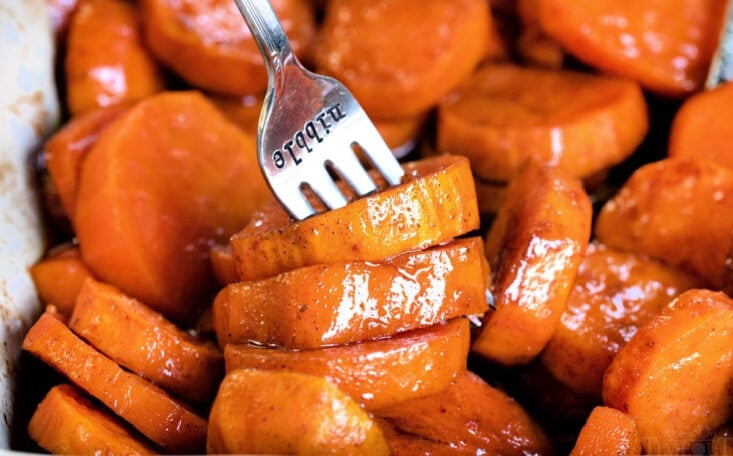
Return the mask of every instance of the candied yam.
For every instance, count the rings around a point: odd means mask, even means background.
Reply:
[[[83,163],[74,219],[82,258],[99,279],[114,286],[176,321],[190,321],[215,291],[216,283],[208,256],[211,244],[222,242],[246,224],[255,208],[271,196],[257,162],[255,140],[232,124],[203,96],[195,92],[167,92],[149,98],[136,104],[105,129]]]
[[[217,280],[220,285],[227,285],[233,283],[239,282],[240,280],[231,246],[228,242],[227,244],[217,244],[212,247],[209,254],[214,274]]]
[[[601,454],[623,456],[633,456],[642,454],[641,440],[637,424],[633,417],[618,410],[609,407],[599,406],[594,408],[581,429],[570,456],[591,456]]]
[[[540,68],[522,67],[505,62],[483,66],[440,102],[437,117],[437,147],[439,152],[464,155],[469,158],[473,172],[480,179],[506,182],[511,179],[523,163],[530,159],[554,167],[573,177],[583,178],[619,163],[632,154],[649,130],[646,101],[638,84],[630,80],[570,71],[556,71]]]
[[[697,440],[704,438],[730,418],[733,402],[730,392],[730,380],[733,375],[733,346],[730,342],[733,337],[733,301],[722,293],[694,288],[682,294],[638,331],[634,336],[618,353],[606,371],[603,384],[603,398],[606,405],[622,411],[636,418],[644,450],[649,454],[667,454],[683,452],[690,449]]]
[[[157,453],[149,442],[123,425],[117,417],[95,404],[76,388],[65,383],[51,388],[44,398],[38,405],[28,425],[28,434],[42,448],[54,454],[96,455],[103,454],[153,455]]]
[[[37,293],[42,303],[52,304],[62,313],[68,315],[72,312],[78,295],[83,285],[87,279],[93,278],[93,274],[81,259],[78,248],[71,244],[64,244],[57,247],[41,260],[30,267],[29,271]]]
[[[726,272],[726,259],[733,229],[733,171],[716,163],[690,158],[668,158],[638,168],[625,183],[616,195],[603,206],[596,221],[595,234],[599,240],[610,247],[649,256],[698,276],[712,289],[722,289]]]
[[[539,0],[538,15],[542,30],[577,58],[601,70],[638,80],[646,88],[659,94],[672,97],[682,97],[702,88],[717,41],[726,2],[718,0],[644,0],[632,1],[598,0],[579,3],[575,0]]]
[[[144,18],[144,28],[147,42],[155,56],[179,76],[193,86],[220,94],[238,97],[264,93],[267,83],[267,74],[260,51],[234,2],[227,0],[140,0]],[[283,27],[295,54],[301,58],[307,58],[315,32],[315,20],[312,6],[306,0],[272,0],[271,4]]]
[[[469,323],[467,319],[459,318],[446,323],[406,332],[387,338],[319,349],[290,351],[281,349],[242,344],[228,344],[224,350],[227,372],[240,368],[295,371],[327,378],[366,409],[371,410],[389,406],[410,399],[436,393],[447,387],[465,371],[470,341]]]
[[[73,117],[59,130],[53,134],[45,144],[43,150],[46,168],[57,192],[62,207],[66,216],[70,218],[74,216],[82,162],[95,143],[101,131],[118,117],[127,109],[127,105],[114,105],[107,107],[93,109]]]
[[[62,322],[50,313],[44,313],[29,330],[23,342],[23,349],[28,351],[67,377],[76,385],[98,399],[118,415],[158,445],[174,453],[195,453],[203,450],[205,445],[207,422],[182,403],[176,401],[161,389],[139,376],[125,371],[116,363],[93,348],[76,335]]]
[[[575,391],[600,397],[604,372],[620,348],[632,338],[636,331],[679,294],[696,286],[698,282],[687,274],[648,258],[629,252],[620,252],[594,242],[587,250],[575,280],[559,325],[541,356],[542,362],[556,378]]]
[[[493,361],[508,365],[527,363],[538,355],[550,340],[558,325],[590,237],[592,209],[589,197],[578,180],[564,177],[551,168],[529,162],[510,183],[505,200],[486,237],[486,255],[491,266],[496,310],[487,313],[472,348],[474,352]]]
[[[361,455],[376,456],[390,454],[389,447],[380,429],[365,411],[349,396],[322,377],[287,371],[263,371],[252,369],[237,369],[227,374],[222,383],[211,410],[207,446],[208,453],[267,454]]]
[[[396,0],[375,2],[371,0],[330,0],[327,6],[314,51],[315,68],[318,72],[331,75],[345,84],[370,116],[381,118],[397,118],[422,114],[431,109],[440,98],[471,73],[487,52],[490,30],[493,24],[486,0],[453,0],[449,2],[441,0]]]
[[[197,338],[182,330],[142,303],[127,296],[112,286],[89,279],[81,290],[68,323],[69,327],[98,350],[126,368],[153,382],[174,395],[192,403],[205,403],[213,398],[224,371],[223,354],[214,344]]]
[[[501,391],[491,386],[474,373],[467,371],[449,387],[438,393],[398,404],[375,411],[375,415],[395,430],[385,433],[388,437],[402,434],[396,446],[415,445],[416,440],[428,441],[436,454],[454,454],[458,452],[468,454],[554,454],[553,448],[544,431],[518,403]]]
[[[142,99],[163,90],[165,86],[157,64],[144,45],[140,25],[140,15],[136,4],[125,0],[85,0],[79,4],[70,20],[64,62],[67,104],[71,113],[76,114],[93,109]]]
[[[254,214],[249,224],[230,239],[241,280],[259,280],[300,267],[349,261],[380,261],[408,250],[421,249],[444,242],[479,228],[479,217],[473,180],[469,164],[465,157],[444,155],[424,159],[402,165],[407,175],[402,184],[353,201],[344,207],[320,213],[302,221],[293,221],[281,206],[274,202]]]
[[[733,82],[721,84],[714,89],[698,93],[687,99],[677,112],[673,120],[669,138],[668,153],[670,157],[690,157],[716,162],[733,169],[733,131],[730,120],[733,116]]]
[[[213,305],[217,337],[221,347],[233,342],[245,343],[249,342],[295,349],[310,349],[387,336],[403,331],[432,325],[457,316],[482,315],[488,308],[486,297],[490,273],[482,250],[483,242],[478,236],[421,251],[409,251],[377,264],[364,261],[302,267],[265,280],[230,284],[218,293]]]

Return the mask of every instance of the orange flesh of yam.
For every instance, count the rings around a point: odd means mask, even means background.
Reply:
[[[239,369],[228,373],[221,385],[211,410],[207,446],[208,453],[267,454],[361,455],[368,456],[390,455],[389,447],[379,428],[370,417],[355,401],[324,378],[305,374],[285,371],[264,371],[249,369]]]
[[[631,78],[637,80],[648,89],[664,96],[681,97],[700,89],[705,79],[719,35],[721,19],[724,15],[725,2],[718,0],[655,0],[629,1],[601,0],[579,3],[574,0],[540,0],[538,6],[538,17],[543,31],[562,44],[567,51],[583,61],[601,70]]]
[[[404,164],[406,176],[402,184],[356,200],[341,208],[320,213],[303,221],[293,221],[279,205],[274,203],[253,215],[252,220],[243,230],[232,237],[232,246],[240,276],[244,280],[258,280],[304,266],[350,261],[380,261],[408,250],[421,249],[444,242],[479,228],[479,216],[473,179],[467,158],[457,156],[438,156]]]
[[[409,399],[436,393],[449,386],[465,369],[470,340],[469,324],[467,319],[459,318],[447,323],[407,332],[388,338],[365,342],[313,350],[289,351],[242,344],[228,344],[224,351],[227,372],[240,368],[295,371],[327,378],[343,391],[350,395],[368,411],[396,404]]]
[[[632,456],[642,454],[641,439],[635,419],[629,415],[610,407],[598,406],[591,412],[579,434],[570,456],[590,456],[603,454],[607,455]]]
[[[125,0],[83,0],[70,18],[64,65],[68,108],[73,115],[93,109],[142,99],[163,90],[165,86],[157,64],[147,50],[143,42],[139,11],[136,4]]]
[[[617,194],[603,206],[596,221],[595,234],[599,240],[610,247],[649,256],[698,276],[712,289],[722,289],[727,267],[726,263],[733,227],[733,171],[714,162],[688,158],[668,158],[638,168],[626,182]]]
[[[507,365],[527,363],[539,354],[549,341],[558,325],[590,237],[592,209],[589,197],[578,180],[563,177],[551,169],[530,162],[510,183],[505,201],[487,235],[486,244],[486,255],[491,265],[494,282],[493,291],[496,302],[496,310],[486,314],[481,330],[472,347],[473,352],[492,360]]]
[[[432,443],[433,454],[453,454],[458,451],[464,454],[554,454],[551,444],[544,432],[523,408],[505,393],[491,386],[474,373],[467,371],[450,386],[439,393],[408,401],[375,411],[375,415],[395,430],[385,434],[399,437],[398,444],[404,439],[403,445],[417,439]]]
[[[575,391],[600,397],[604,372],[620,348],[632,338],[636,331],[679,294],[696,286],[696,280],[675,269],[637,254],[621,252],[594,242],[587,250],[570,294],[559,326],[541,356],[542,361],[553,376]]]
[[[159,60],[194,87],[222,95],[237,96],[259,95],[265,91],[267,83],[267,74],[261,54],[235,3],[227,0],[141,0],[140,4],[145,18],[144,24],[146,38],[151,50]],[[305,0],[272,0],[271,4],[283,27],[295,54],[306,61],[315,32],[314,8]]]
[[[202,451],[205,445],[207,422],[184,405],[174,400],[165,392],[150,382],[136,375],[123,370],[119,365],[90,346],[77,336],[58,318],[45,312],[27,333],[22,347],[66,376],[76,385],[98,399],[114,412],[157,444],[174,453],[194,453]]]
[[[223,355],[215,345],[196,338],[185,332],[145,305],[125,295],[113,287],[90,279],[86,282],[80,293],[68,324],[71,329],[97,349],[121,365],[158,385],[174,395],[192,403],[201,404],[212,399],[223,375]]]
[[[195,92],[171,92],[157,95],[136,104],[105,129],[83,163],[74,221],[82,257],[97,277],[176,321],[190,321],[217,287],[208,257],[211,244],[223,241],[247,223],[253,210],[271,195],[257,164],[255,140],[230,123],[202,96]]]
[[[668,153],[670,157],[690,157],[713,161],[733,169],[733,132],[730,121],[733,116],[733,81],[721,85],[714,89],[698,93],[686,100],[677,112],[672,124],[669,139]]]
[[[621,349],[606,371],[603,386],[603,398],[606,405],[620,410],[636,418],[644,449],[649,454],[668,454],[686,451],[697,441],[706,437],[716,428],[730,419],[733,402],[730,391],[730,383],[733,376],[733,346],[730,342],[733,337],[733,301],[722,293],[694,288],[682,294],[638,331],[625,347]]]
[[[134,434],[121,423],[118,418],[95,404],[74,387],[66,383],[52,388],[38,405],[28,425],[28,434],[40,446],[53,454],[142,454],[157,454],[151,444],[138,435]]]
[[[493,25],[487,2],[483,0],[428,0],[424,1],[402,0],[376,3],[372,0],[331,0],[328,4],[315,46],[314,55],[316,70],[334,77],[344,83],[356,97],[369,115],[378,118],[397,118],[422,114],[431,109],[439,99],[470,74],[486,54],[491,29]]]
[[[74,216],[82,162],[98,138],[101,131],[128,108],[124,105],[115,105],[107,107],[95,109],[73,117],[44,144],[44,158],[47,169],[57,191],[62,206],[66,215],[70,218]]]
[[[309,349],[387,336],[403,331],[432,325],[457,316],[482,315],[487,309],[486,294],[490,273],[482,251],[483,241],[475,236],[424,251],[406,252],[383,263],[355,262],[304,267],[259,282],[240,282],[229,285],[218,294],[214,302],[214,317],[220,347],[232,342],[245,343],[249,342],[295,349]]]
[[[31,266],[29,270],[36,290],[42,303],[47,304],[53,304],[62,313],[68,315],[72,312],[78,294],[86,280],[93,277],[91,272],[81,259],[78,248],[72,245],[67,244]]]
[[[441,101],[438,110],[437,133],[437,147],[440,152],[467,156],[477,177],[486,180],[509,181],[528,158],[555,167],[572,177],[584,178],[621,161],[631,155],[647,133],[649,127],[646,101],[639,85],[629,80],[569,71],[557,71],[506,64],[484,65]]]

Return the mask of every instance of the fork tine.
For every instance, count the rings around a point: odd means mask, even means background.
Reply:
[[[384,177],[389,184],[393,186],[401,183],[402,178],[404,171],[390,149],[386,144],[378,131],[370,121],[366,119],[365,125],[360,127],[361,137],[356,139],[355,141],[363,151],[373,165]]]
[[[309,177],[309,181],[307,183],[311,189],[323,202],[329,209],[335,209],[345,206],[348,202],[343,194],[326,170],[325,165],[321,171],[314,171]]]
[[[377,186],[366,170],[362,165],[357,156],[352,150],[347,150],[328,161],[328,163],[340,177],[346,181],[354,190],[358,195],[363,196],[376,190]]]

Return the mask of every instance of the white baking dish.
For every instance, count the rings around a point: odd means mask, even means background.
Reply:
[[[34,153],[48,134],[57,124],[59,113],[53,78],[53,40],[45,0],[9,0],[0,2],[0,148],[0,342],[0,409],[3,414],[0,424],[0,453],[10,449],[10,426],[13,421],[18,362],[23,336],[40,311],[38,300],[27,269],[42,255],[44,247],[39,201],[34,189]]]

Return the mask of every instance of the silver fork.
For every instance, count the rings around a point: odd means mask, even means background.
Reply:
[[[727,0],[725,10],[722,27],[719,38],[719,42],[712,60],[710,66],[705,84],[705,88],[709,90],[715,88],[721,83],[733,80],[733,0]]]
[[[355,153],[355,147],[359,148],[390,185],[400,184],[404,171],[358,102],[342,84],[332,78],[312,73],[303,67],[294,54],[282,27],[268,0],[234,0],[250,30],[264,58],[268,73],[268,87],[259,121],[257,138],[259,163],[268,184],[279,201],[294,218],[301,220],[317,213],[303,192],[308,187],[330,210],[347,205],[347,199],[335,183],[329,170],[348,183],[357,194],[362,196],[375,191],[377,186]]]

